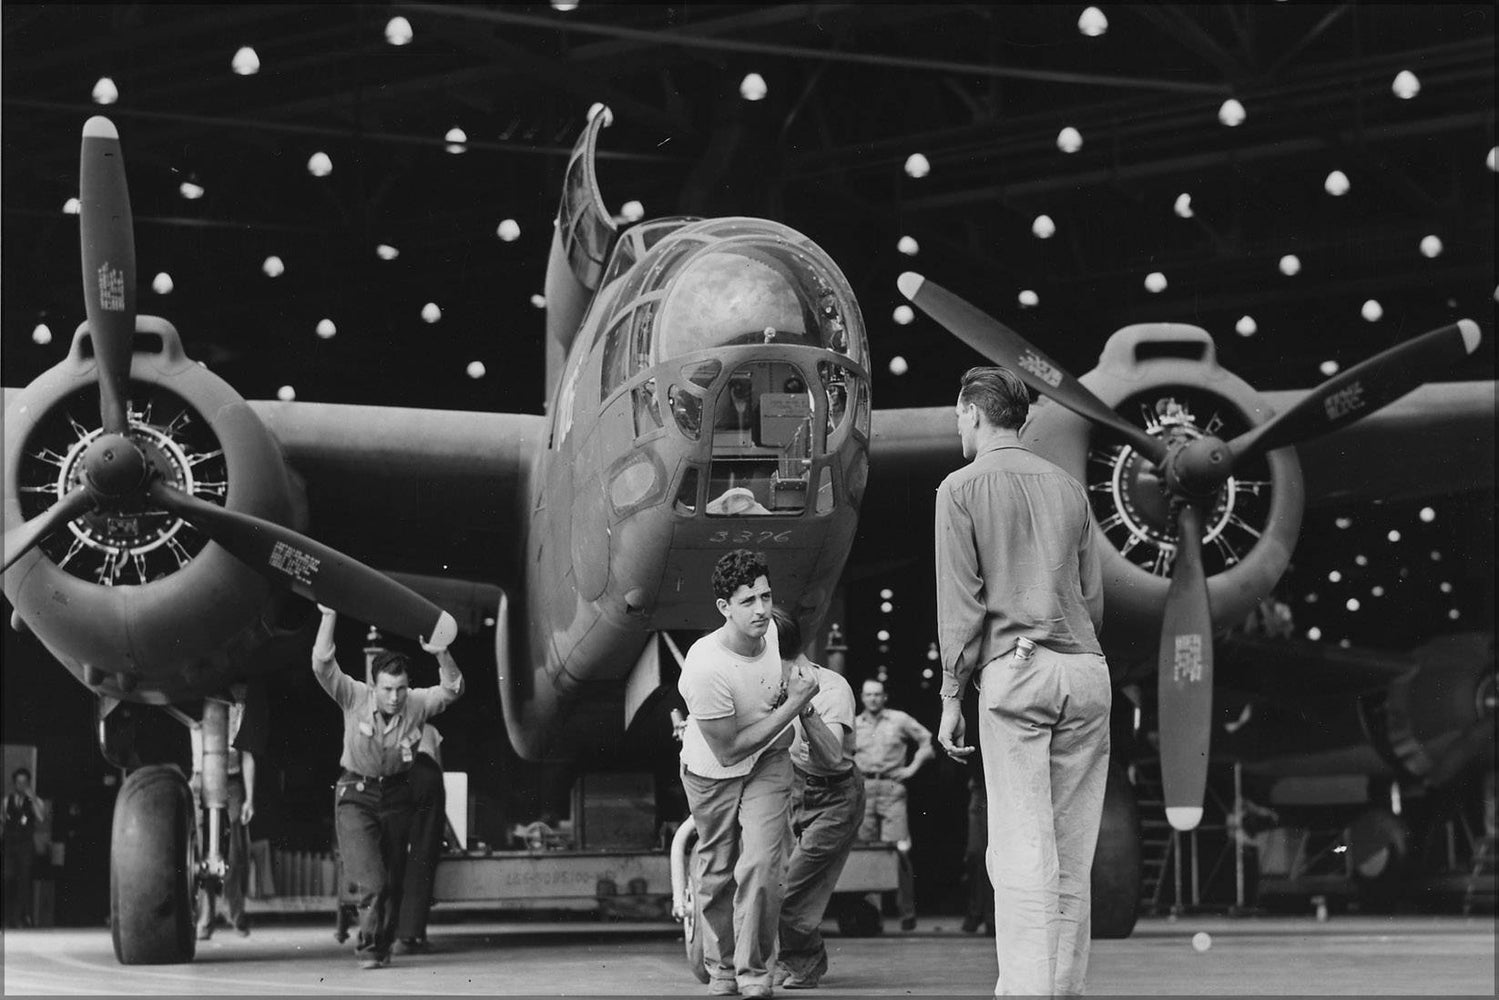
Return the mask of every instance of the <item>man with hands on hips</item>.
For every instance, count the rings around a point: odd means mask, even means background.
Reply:
[[[316,679],[343,712],[342,772],[336,786],[335,824],[347,893],[358,905],[358,955],[362,969],[376,969],[388,964],[396,929],[413,801],[408,779],[426,722],[461,697],[465,680],[446,647],[421,642],[422,648],[436,657],[439,667],[439,685],[414,689],[409,686],[409,658],[400,652],[382,651],[373,660],[370,683],[355,680],[341,670],[335,658],[334,634],[337,612],[320,604],[322,618],[312,652],[312,668]]]

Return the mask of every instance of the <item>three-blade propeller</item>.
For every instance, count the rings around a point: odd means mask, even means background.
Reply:
[[[1213,655],[1211,610],[1202,558],[1203,514],[1240,464],[1259,455],[1334,431],[1369,415],[1421,385],[1438,368],[1475,351],[1481,339],[1477,325],[1467,318],[1391,348],[1328,380],[1288,410],[1226,443],[1208,433],[1198,437],[1158,438],[1120,418],[1106,403],[1013,331],[949,291],[909,271],[898,279],[899,290],[916,306],[991,361],[1013,371],[1032,388],[1097,425],[1115,432],[1162,470],[1177,526],[1176,553],[1164,611],[1158,657],[1159,740],[1166,811],[1173,828],[1189,831],[1200,821],[1211,739]]]
[[[3,571],[59,527],[91,512],[136,508],[148,501],[188,522],[256,571],[306,597],[389,632],[423,640],[433,647],[447,646],[457,636],[456,620],[425,598],[366,565],[279,524],[207,503],[173,487],[129,435],[128,389],[134,338],[136,270],[131,211],[118,133],[109,119],[95,116],[83,128],[80,177],[81,254],[89,334],[97,362],[102,430],[82,455],[82,482],[43,514],[5,533]]]

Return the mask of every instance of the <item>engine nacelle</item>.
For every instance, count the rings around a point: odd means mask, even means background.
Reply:
[[[2,585],[20,620],[64,666],[97,693],[131,701],[166,703],[222,687],[237,650],[246,646],[259,627],[273,594],[270,582],[170,513],[148,506],[122,514],[90,513],[57,530],[5,572]],[[186,356],[173,325],[157,317],[139,316],[130,379],[130,436],[177,488],[232,509],[290,525],[306,508],[293,486],[278,445],[246,403],[227,383]],[[7,531],[32,518],[79,484],[82,452],[99,433],[97,369],[87,323],[77,329],[67,358],[40,376],[15,399],[5,415],[4,522]]]

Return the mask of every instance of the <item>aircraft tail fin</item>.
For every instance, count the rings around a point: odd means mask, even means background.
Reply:
[[[566,352],[575,336],[590,297],[600,284],[606,259],[618,230],[603,201],[595,170],[595,152],[599,133],[612,122],[612,113],[605,105],[594,105],[587,125],[575,144],[567,166],[548,264],[545,285],[548,336]]]

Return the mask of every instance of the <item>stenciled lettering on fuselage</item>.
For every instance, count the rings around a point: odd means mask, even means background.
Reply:
[[[1361,382],[1355,382],[1329,396],[1324,402],[1325,411],[1329,422],[1335,421],[1363,409],[1366,404],[1363,398],[1363,387]]]
[[[1059,386],[1063,376],[1061,371],[1047,361],[1028,349],[1018,357],[1017,362],[1018,366],[1032,373],[1052,388]]]
[[[102,308],[107,311],[123,311],[125,307],[125,277],[121,270],[111,268],[110,263],[106,262],[98,269],[99,302]]]
[[[269,565],[273,568],[301,583],[310,585],[320,566],[320,560],[312,554],[300,551],[281,541],[276,541],[269,557]]]
[[[768,530],[740,529],[720,529],[711,533],[708,540],[710,544],[731,544],[735,546],[775,544],[785,544],[792,540],[793,530],[789,529],[777,532]]]
[[[1196,633],[1175,636],[1173,680],[1177,682],[1185,681],[1192,683],[1201,681],[1203,673],[1203,636]]]

